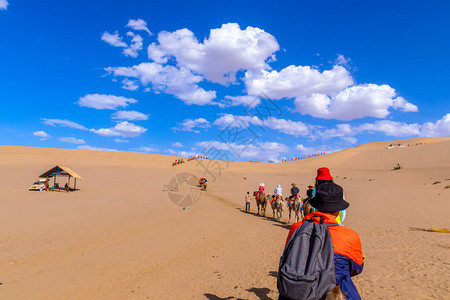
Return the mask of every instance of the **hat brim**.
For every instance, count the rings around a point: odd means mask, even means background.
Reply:
[[[323,176],[318,176],[314,179],[317,180],[333,180],[333,177],[331,175],[327,176],[328,175],[321,175]]]
[[[325,211],[329,212],[340,211],[344,210],[348,208],[350,204],[347,201],[343,200],[336,203],[325,203],[321,201],[317,197],[313,197],[309,202],[311,206],[318,210]]]

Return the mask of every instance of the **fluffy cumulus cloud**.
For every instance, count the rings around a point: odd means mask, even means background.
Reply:
[[[222,116],[215,120],[213,124],[218,126],[223,129],[229,126],[232,127],[240,127],[247,128],[251,124],[262,127],[267,127],[274,130],[290,135],[296,136],[308,136],[311,132],[312,126],[306,124],[302,122],[298,122],[289,120],[272,117],[262,120],[255,116],[237,116],[230,114],[222,114]]]
[[[138,79],[143,86],[150,86],[153,91],[158,92],[164,92],[173,95],[188,104],[194,104],[201,105],[210,104],[216,96],[215,91],[206,91],[197,84],[204,79],[200,76],[194,75],[191,71],[185,68],[179,68],[168,65],[164,66],[157,63],[151,62],[149,63],[143,63],[130,67],[111,67],[104,69],[108,72],[111,73],[115,76],[121,76]]]
[[[126,121],[124,121],[117,123],[114,127],[108,128],[94,129],[90,129],[90,131],[97,134],[102,136],[115,137],[122,137],[124,138],[135,137],[139,136],[147,131],[147,129],[145,128]]]
[[[88,107],[98,109],[107,109],[114,110],[120,107],[127,107],[131,103],[137,103],[137,100],[131,98],[127,98],[120,96],[109,95],[99,94],[89,94],[80,98],[77,103],[80,106],[84,107]]]
[[[33,132],[34,137],[35,136],[40,137],[41,142],[42,141],[47,139],[51,136],[49,135],[44,131],[35,131],[37,132]]]
[[[261,29],[250,26],[243,30],[235,23],[229,23],[223,24],[221,28],[211,29],[209,37],[202,42],[204,43],[199,43],[193,32],[188,29],[182,29],[172,32],[163,31],[158,34],[158,43],[154,43],[149,46],[148,51],[149,58],[158,63],[166,63],[169,58],[174,58],[178,66],[183,67],[203,76],[208,80],[214,82],[224,84],[235,81],[238,70],[268,69],[269,67],[266,61],[270,58],[273,58],[274,53],[280,49],[275,37]]]
[[[119,150],[108,148],[102,148],[96,147],[85,145],[80,145],[82,146],[78,146],[77,149],[83,150],[100,151],[117,151]]]
[[[6,10],[8,5],[8,1],[4,0],[0,0],[0,10]]]
[[[126,120],[147,120],[149,116],[140,112],[134,111],[116,111],[112,116],[113,119]]]
[[[197,145],[204,148],[212,148],[224,151],[227,151],[239,158],[256,158],[264,160],[278,160],[281,153],[289,152],[289,147],[283,144],[275,142],[266,142],[254,143],[246,145],[242,145],[233,143],[226,143],[215,141],[204,141],[197,143]]]
[[[389,108],[399,109],[403,111],[418,111],[417,107],[400,97],[397,97],[395,90],[391,87],[387,85],[366,84],[364,85],[358,85],[346,88],[334,96],[330,96],[326,94],[318,93],[314,93],[309,96],[303,96],[295,98],[296,110],[302,114],[308,114],[315,117],[328,119],[349,120],[357,119],[367,117],[386,118],[389,114]]]
[[[335,66],[330,70],[320,71],[307,66],[293,66],[291,65],[279,71],[267,71],[263,70],[258,72],[246,72],[244,79],[248,93],[252,95],[259,95],[271,99],[293,98],[303,96],[309,96],[315,93],[332,95],[336,94],[345,88],[353,84],[354,80],[348,71],[343,66]]]
[[[69,120],[63,119],[49,119],[43,118],[41,119],[43,123],[48,125],[55,126],[67,127],[82,130],[88,130],[87,128],[79,124]]]
[[[133,29],[138,31],[140,30],[145,31],[150,35],[152,34],[149,29],[148,30],[147,24],[144,20],[140,19],[130,19],[128,22],[128,24],[126,26]]]
[[[429,122],[423,124],[420,135],[423,136],[450,136],[450,113],[447,113],[443,118],[439,120],[435,123]]]
[[[195,129],[198,128],[206,129],[210,127],[211,127],[210,122],[203,118],[199,118],[195,119],[186,119],[182,122],[176,125],[178,126],[171,128],[178,131],[192,131],[197,133],[201,132]]]
[[[85,144],[85,141],[83,139],[79,139],[72,137],[62,137],[57,139],[59,140],[59,141],[68,143],[79,144]]]

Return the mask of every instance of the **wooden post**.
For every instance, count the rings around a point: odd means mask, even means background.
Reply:
[[[68,177],[68,183],[67,192],[69,192],[70,186],[70,174]]]
[[[76,179],[78,178],[75,178],[74,189],[75,191],[76,189]]]
[[[47,192],[49,185],[48,187],[49,183],[48,175],[47,174],[46,181],[46,190]]]

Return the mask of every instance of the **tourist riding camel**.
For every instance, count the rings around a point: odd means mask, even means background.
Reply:
[[[258,197],[260,193],[264,193],[265,191],[265,185],[264,183],[260,183],[260,184],[257,194],[255,196],[256,199]]]
[[[284,203],[284,200],[282,198],[282,188],[280,184],[277,184],[279,185],[275,188],[273,196],[271,197],[270,204],[272,204],[274,200],[278,200],[276,199],[281,198]]]
[[[292,186],[291,191],[290,189],[291,195],[289,196],[289,200],[290,202],[293,198],[297,197],[300,191],[299,192],[299,188],[298,188],[296,183],[292,183],[291,186]]]

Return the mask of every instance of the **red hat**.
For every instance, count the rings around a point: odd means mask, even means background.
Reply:
[[[330,173],[330,170],[328,168],[324,167],[317,169],[317,175],[315,179],[316,180],[333,180],[333,178]]]

